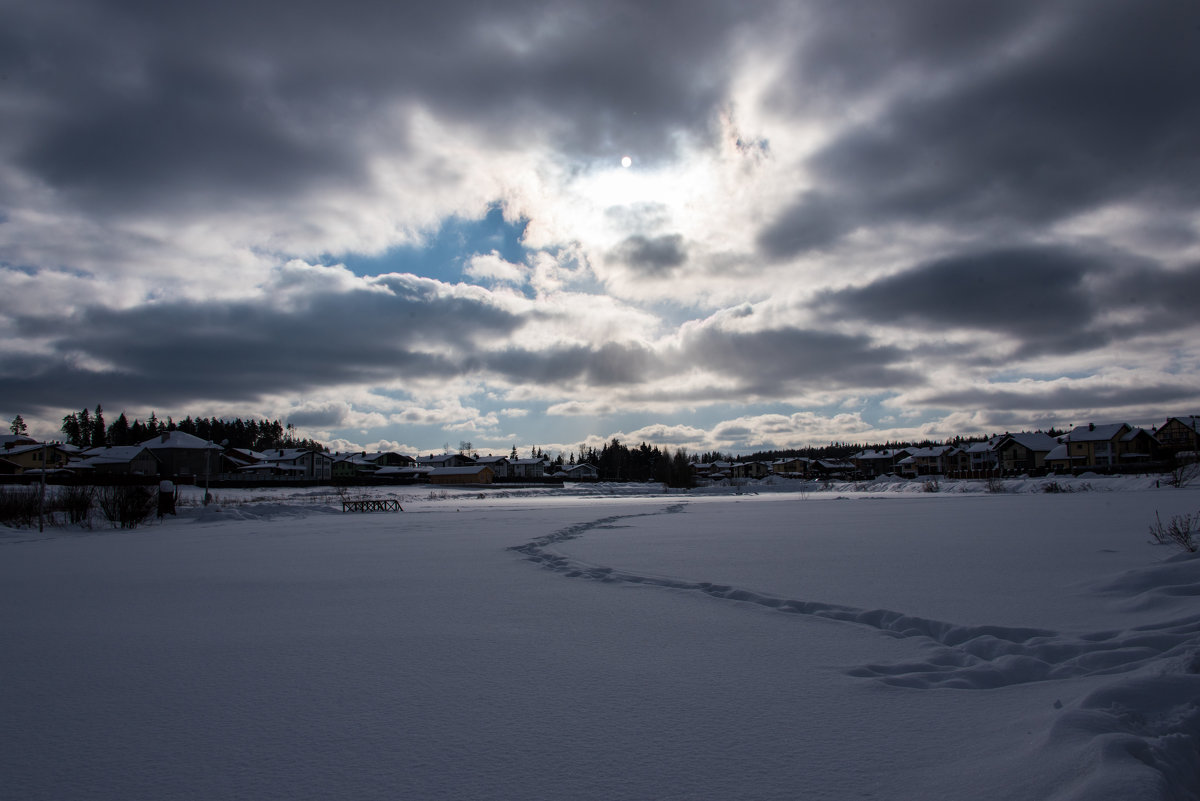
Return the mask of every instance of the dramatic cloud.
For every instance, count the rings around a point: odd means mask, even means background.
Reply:
[[[5,7],[0,49],[0,415],[22,414],[41,435],[53,435],[65,411],[97,404],[145,413],[272,415],[346,446],[385,442],[433,451],[466,435],[483,448],[571,447],[628,432],[675,447],[747,449],[841,439],[933,437],[1109,417],[1147,425],[1198,409],[1200,197],[1200,11],[1184,3],[1063,0],[976,5],[946,0],[889,3],[578,0],[409,4],[221,1],[189,6],[133,0],[16,0]]]

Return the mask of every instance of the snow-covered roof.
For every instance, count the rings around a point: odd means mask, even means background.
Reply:
[[[228,448],[228,452],[256,461],[266,460],[270,457],[264,453],[250,449],[238,448]]]
[[[149,452],[146,448],[140,445],[132,445],[128,446],[115,446],[89,449],[81,454],[84,458],[81,463],[86,466],[93,466],[99,464],[111,464],[126,463],[136,458],[144,452]]]
[[[1190,429],[1194,432],[1200,433],[1200,416],[1191,415],[1189,416],[1177,416],[1168,419],[1167,424],[1173,419],[1179,422],[1185,427]]]
[[[69,450],[58,443],[36,443],[22,446],[17,446],[3,452],[4,456],[11,456],[36,451],[40,451],[44,446],[48,451],[57,449],[64,451]]]
[[[893,458],[899,451],[898,449],[885,448],[883,449],[865,449],[855,454],[850,458],[861,461],[866,460],[881,460]]]
[[[181,431],[177,430],[162,433],[141,443],[141,447],[149,448],[150,450],[167,449],[221,450],[220,446],[212,442]]]
[[[496,456],[488,455],[490,456],[479,457],[474,460],[478,464],[491,465],[500,463],[508,460],[508,456]]]
[[[37,442],[35,438],[22,434],[0,434],[0,448],[4,448],[8,446],[14,446],[29,444],[33,444]]]
[[[1042,432],[1019,432],[1012,434],[1006,434],[1001,440],[1010,440],[1033,451],[1042,452],[1048,452],[1057,446],[1058,442],[1056,438]]]
[[[1066,436],[1072,442],[1097,441],[1104,441],[1111,440],[1119,434],[1128,425],[1123,423],[1078,426]]]
[[[954,446],[932,446],[934,447],[920,448],[910,450],[910,456],[917,458],[933,458],[942,456],[954,450]]]
[[[265,460],[280,462],[293,462],[312,453],[315,457],[334,459],[331,455],[327,453],[306,448],[292,448],[290,449],[273,449],[266,451],[263,455]]]

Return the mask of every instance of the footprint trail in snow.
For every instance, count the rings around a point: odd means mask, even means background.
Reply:
[[[571,526],[511,548],[533,562],[571,578],[662,587],[670,590],[701,593],[716,599],[760,606],[782,613],[815,617],[868,627],[896,637],[923,637],[935,644],[929,659],[918,663],[864,666],[850,670],[850,675],[876,679],[888,684],[916,688],[986,689],[1025,683],[1128,672],[1158,660],[1179,656],[1200,667],[1200,614],[1158,624],[1072,636],[1041,628],[997,626],[965,626],[884,609],[864,609],[845,605],[782,597],[723,584],[641,574],[606,566],[591,565],[555,551],[553,546],[575,539],[593,530],[617,527],[627,520],[683,512],[686,504],[675,504],[655,512],[615,515]],[[1177,586],[1164,591],[1180,592]]]

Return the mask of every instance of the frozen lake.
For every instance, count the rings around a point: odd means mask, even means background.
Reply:
[[[26,799],[99,798],[661,799],[1196,798],[1200,732],[1200,560],[1147,542],[1152,517],[1200,511],[1200,491],[1141,486],[1065,494],[937,494],[589,495],[456,493],[407,496],[403,514],[352,515],[245,494],[135,531],[0,530],[0,640],[4,645],[0,723],[3,796]]]

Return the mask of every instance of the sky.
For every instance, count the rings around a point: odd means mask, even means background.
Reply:
[[[761,2],[449,2],[413,4],[360,0],[181,4],[108,0],[6,0],[0,30],[0,416],[22,415],[34,435],[54,436],[66,412],[102,404],[106,415],[278,418],[334,448],[432,452],[469,442],[482,453],[571,452],[610,440],[735,453],[836,442],[878,442],[1113,422],[1153,425],[1200,410],[1200,9],[1184,0],[961,3],[956,0]]]

